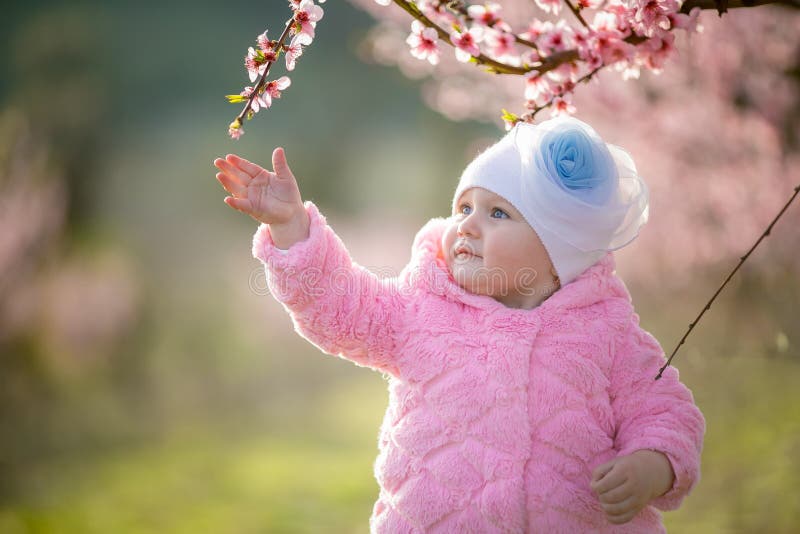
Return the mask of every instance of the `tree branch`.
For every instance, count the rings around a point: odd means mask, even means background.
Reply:
[[[498,74],[524,75],[534,71],[543,74],[556,68],[563,63],[574,62],[580,58],[576,48],[555,53],[542,59],[539,63],[529,66],[516,66],[503,63],[490,58],[482,54],[473,57],[476,63],[487,66],[489,71]],[[453,46],[448,33],[420,11],[413,2],[406,0],[392,0],[395,4],[428,27],[435,29],[441,40]],[[728,0],[728,8],[756,7],[761,5],[774,4],[787,5],[791,7],[800,8],[800,0]],[[687,0],[681,7],[680,13],[688,14],[694,6],[703,9],[717,9],[714,0]],[[632,35],[623,40],[629,44],[636,45],[648,39],[647,37]],[[536,44],[521,38],[514,34],[516,42],[529,46],[538,51]],[[465,15],[460,10],[458,14]],[[568,5],[572,6],[568,0]]]
[[[247,103],[235,120],[234,123],[243,124],[243,120],[251,109],[253,99],[257,97],[261,88],[265,85],[266,78],[274,61],[268,62],[264,71],[260,77],[248,99]],[[293,17],[287,21],[284,29],[275,46],[275,51],[279,54],[283,47],[285,41],[294,22],[294,17]],[[275,61],[277,61],[277,56]]]
[[[415,6],[417,5],[405,0],[393,0],[393,2],[423,24],[436,30],[440,39],[453,46],[454,46],[450,39],[450,35],[442,28],[432,21]],[[499,74],[508,74],[523,75],[529,72],[533,69],[508,65],[490,58],[483,54],[473,57],[476,63],[488,66],[490,71]]]
[[[574,4],[569,0],[565,0],[565,2],[569,8],[574,14],[579,21],[584,27],[589,28],[589,26],[580,13],[580,9],[576,8]]]
[[[794,188],[794,193],[789,200],[784,206],[751,248],[744,256],[740,258],[740,262],[734,269],[705,306],[701,312],[689,326],[689,328],[673,351],[666,363],[659,371],[658,375],[654,378],[657,380],[661,378],[663,371],[667,368],[680,347],[684,342],[691,331],[705,312],[710,309],[712,303],[732,277],[762,240],[769,235],[773,226],[786,210],[795,198],[800,192],[800,185]]]
[[[753,7],[770,4],[777,4],[800,9],[800,0],[728,0],[727,9]],[[686,0],[679,12],[681,13],[688,14],[692,8],[697,7],[704,9],[718,9],[714,0]]]

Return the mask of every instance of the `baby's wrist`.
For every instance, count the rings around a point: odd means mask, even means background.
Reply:
[[[275,246],[281,249],[287,250],[294,244],[309,238],[309,233],[310,221],[304,205],[300,204],[296,213],[290,220],[284,223],[275,223],[269,224],[270,233]]]
[[[670,462],[667,456],[659,451],[647,449],[645,450],[639,450],[634,453],[640,456],[646,463],[647,472],[653,475],[649,477],[651,489],[651,500],[661,497],[671,489],[674,483],[674,473]]]

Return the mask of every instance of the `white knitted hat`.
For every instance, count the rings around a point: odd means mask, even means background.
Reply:
[[[571,116],[560,116],[535,125],[519,122],[499,141],[475,158],[463,172],[453,198],[453,211],[461,194],[470,187],[481,187],[502,196],[521,213],[540,238],[548,253],[562,285],[566,285],[610,251],[620,249],[635,239],[642,225],[647,222],[649,213],[647,186],[638,174],[633,160],[625,150],[615,145],[605,143],[589,125]]]

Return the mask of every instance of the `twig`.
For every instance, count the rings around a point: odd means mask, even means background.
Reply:
[[[770,4],[777,4],[795,8],[800,8],[800,0],[728,0],[727,9],[749,7],[753,7]],[[688,0],[681,6],[680,13],[688,14],[694,6],[703,9],[718,9],[714,0]]]
[[[657,380],[661,378],[663,371],[667,368],[680,347],[684,342],[691,331],[705,312],[710,309],[711,305],[717,296],[732,277],[756,247],[765,237],[769,235],[773,226],[800,192],[800,185],[794,188],[794,193],[778,214],[748,252],[741,258],[739,263],[716,292],[705,306],[701,312],[693,322],[689,324],[689,328],[673,351],[665,365],[660,370],[658,374],[654,379]]]
[[[528,118],[532,120],[537,113],[548,107],[552,105],[556,98],[563,96],[563,93],[558,95],[554,95],[549,101],[541,106],[537,107],[528,114],[523,114],[522,118],[525,120]],[[574,82],[576,86],[581,83],[586,83],[599,71],[607,65],[602,64],[580,78]]]
[[[278,58],[276,57],[275,61],[268,61],[266,67],[252,91],[245,106],[234,122],[238,122],[239,124],[243,124],[243,120],[247,114],[251,109],[253,99],[259,95],[259,90],[263,87],[271,66]],[[286,22],[286,25],[275,47],[275,51],[279,54],[293,24],[294,16]]]
[[[565,2],[570,9],[581,23],[584,27],[589,28],[589,26],[580,13],[580,10],[575,7],[573,3],[569,0],[565,0]]]
[[[442,28],[432,21],[413,4],[405,0],[393,0],[393,2],[413,17],[421,22],[426,26],[430,27],[436,30],[441,40],[455,47],[450,39],[450,35]],[[503,63],[490,58],[483,54],[477,56],[472,56],[476,63],[486,65],[490,71],[499,74],[506,74],[523,75],[535,69],[514,66]]]

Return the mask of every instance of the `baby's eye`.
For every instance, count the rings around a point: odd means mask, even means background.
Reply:
[[[459,206],[458,213],[461,214],[467,215],[469,214],[471,209],[469,205],[463,204]]]
[[[502,215],[497,218],[507,218],[510,216],[509,215],[499,208],[494,208],[492,211],[492,215],[493,217],[496,213],[500,213]]]

